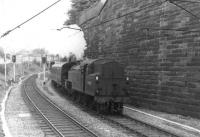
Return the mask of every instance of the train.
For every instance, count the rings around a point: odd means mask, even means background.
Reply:
[[[125,77],[124,67],[118,62],[111,59],[86,59],[86,60],[74,62],[56,63],[51,67],[50,72],[50,78],[53,84],[61,87],[65,89],[63,90],[75,100],[89,107],[94,108],[97,112],[102,113],[122,113],[123,109],[124,100],[128,97],[129,93],[129,77]]]

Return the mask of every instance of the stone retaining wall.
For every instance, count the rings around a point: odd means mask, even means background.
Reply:
[[[126,72],[131,78],[130,86],[131,102],[134,105],[168,112],[200,117],[200,45],[200,21],[196,18],[180,8],[169,2],[163,2],[160,0],[108,0],[108,1],[101,13],[101,15],[93,19],[81,26],[84,32],[87,43],[87,48],[85,52],[86,56],[93,58],[100,57],[113,58],[120,62],[126,66]],[[200,17],[200,3],[176,2],[179,5],[190,11],[194,14]]]

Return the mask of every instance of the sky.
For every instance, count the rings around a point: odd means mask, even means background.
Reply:
[[[63,27],[64,22],[67,18],[67,13],[69,9],[70,11],[71,5],[71,0],[61,0],[61,1],[46,11],[27,23],[22,26],[23,27],[18,28],[1,39],[0,40],[0,47],[3,47],[6,52],[10,53],[15,53],[20,50],[24,49],[27,50],[31,50],[37,48],[44,48],[50,52],[48,53],[55,54],[67,55],[71,52],[75,53],[79,58],[82,54],[86,44],[83,35],[82,31],[73,30],[69,29],[62,29],[61,31],[57,31],[57,29]],[[47,7],[58,0],[0,0],[0,35],[4,34],[8,30],[12,29]],[[79,27],[75,25],[74,27]]]

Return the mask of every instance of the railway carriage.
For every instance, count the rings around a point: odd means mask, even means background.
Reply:
[[[68,79],[68,72],[71,68],[72,66],[76,64],[76,62],[72,62],[68,63],[69,62],[65,62],[61,63],[57,63],[53,65],[52,66],[50,70],[50,78],[55,85],[58,86],[64,86],[65,84],[65,80]]]

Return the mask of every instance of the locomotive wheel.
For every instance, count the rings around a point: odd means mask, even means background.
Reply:
[[[108,102],[107,101],[105,105],[106,107],[106,113],[109,114],[110,112],[110,107]]]
[[[107,114],[109,113],[107,104],[105,103],[104,102],[103,107],[104,113]]]
[[[113,102],[109,102],[109,111],[112,115],[114,112],[114,106]]]
[[[73,93],[71,89],[67,89],[68,91],[69,96],[73,98]]]
[[[123,109],[121,108],[120,107],[118,112],[121,116],[123,113]]]
[[[104,111],[104,104],[100,104],[100,113],[102,113],[103,115]]]
[[[96,104],[97,106],[96,101],[95,103],[93,99],[91,102],[89,100],[89,104],[88,104],[91,109],[96,110],[96,106],[97,108]]]
[[[76,98],[76,102],[80,103],[80,94],[75,95],[78,96]]]
[[[65,89],[67,97],[68,96],[70,96],[69,91],[68,89]]]
[[[75,102],[76,99],[76,96],[74,92],[72,92],[72,98]]]
[[[97,113],[103,113],[101,114],[106,113],[106,108],[104,104],[96,103],[96,109]]]
[[[96,103],[96,109],[97,113],[100,113],[100,104],[98,103]]]
[[[85,105],[84,101],[85,99],[84,98],[85,96],[84,95],[80,93],[79,96],[79,103],[83,105]]]
[[[87,106],[87,95],[84,95],[83,93],[82,99],[83,98],[82,100],[82,104],[85,106]]]
[[[58,87],[56,81],[55,84],[55,88],[57,88]]]
[[[120,103],[119,106],[119,114],[121,115],[123,112],[123,103]]]
[[[90,105],[90,101],[88,97],[88,96],[85,95],[85,106],[89,107],[91,104]]]
[[[92,96],[86,95],[85,96],[85,105],[91,109],[97,110],[96,109],[96,103],[94,102],[94,98]]]

